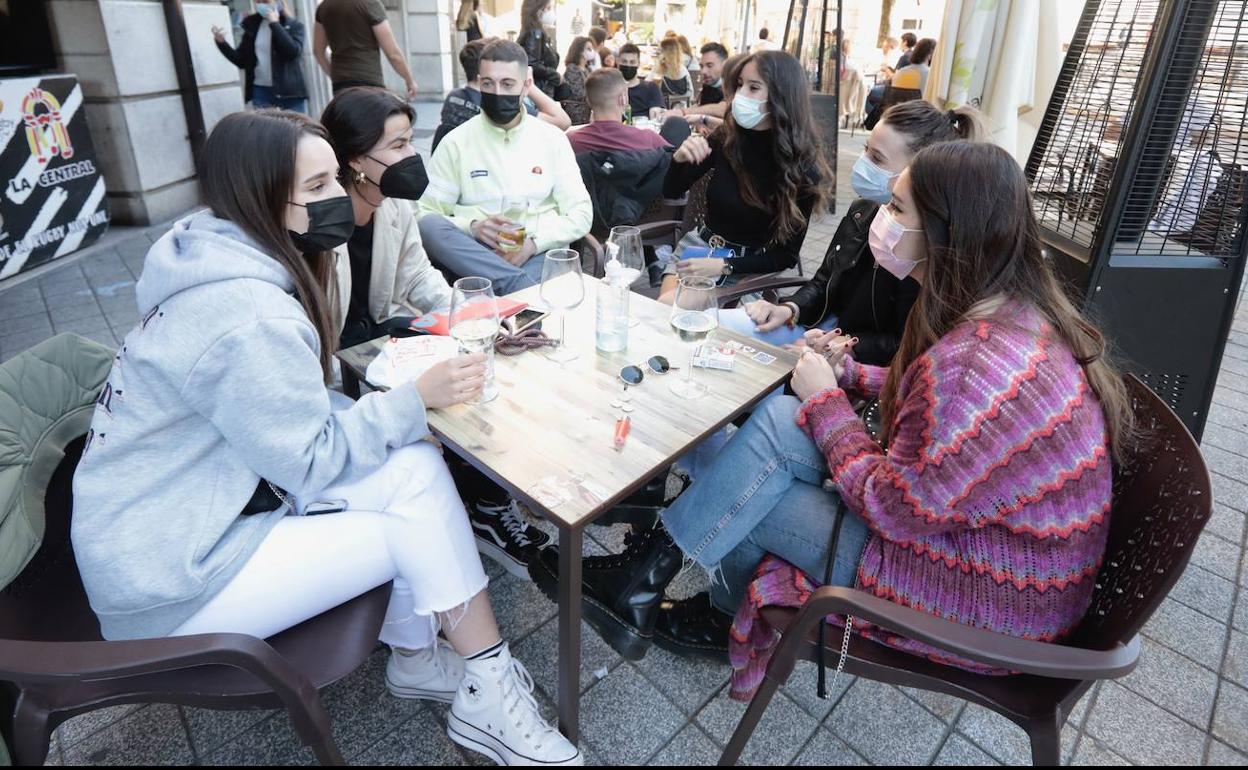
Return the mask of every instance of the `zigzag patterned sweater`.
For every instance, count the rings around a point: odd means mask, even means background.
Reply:
[[[797,418],[822,451],[845,502],[867,522],[872,530],[858,568],[857,587],[889,600],[965,624],[1023,638],[1053,641],[1072,631],[1086,611],[1106,544],[1111,496],[1111,464],[1106,423],[1098,401],[1071,352],[1035,309],[1009,302],[990,318],[963,323],[942,338],[904,372],[888,453],[870,437],[841,389],[822,390],[804,403]],[[841,385],[864,395],[878,395],[888,370],[847,361]],[[915,653],[948,660],[927,645],[876,632],[868,635]]]

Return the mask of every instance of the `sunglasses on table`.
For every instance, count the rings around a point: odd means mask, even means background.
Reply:
[[[645,371],[641,365],[630,365],[622,368],[619,373],[619,378],[625,385],[632,386],[639,385],[644,379]],[[645,362],[645,366],[654,374],[665,374],[675,369],[665,357],[656,355],[651,357]]]

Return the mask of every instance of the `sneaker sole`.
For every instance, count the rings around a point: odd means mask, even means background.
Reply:
[[[396,685],[387,678],[386,682],[389,692],[395,697],[407,699],[415,699],[433,701],[446,704],[452,703],[455,696],[455,691],[447,692],[426,690],[418,688],[403,687]]]
[[[501,566],[511,575],[523,581],[531,580],[527,563],[519,562],[499,546],[477,535],[476,540],[479,553],[488,557]]]
[[[654,640],[628,624],[610,609],[593,598],[582,594],[582,616],[606,643],[626,659],[635,662],[643,659]],[[538,558],[533,561],[534,568],[550,579],[534,581],[547,598],[558,603],[558,577],[549,574],[545,562]]]
[[[545,761],[533,759],[516,754],[495,737],[464,721],[451,712],[447,719],[447,732],[451,740],[459,745],[482,754],[501,766],[525,765],[548,766],[581,766],[585,763],[579,748],[573,757],[562,761]],[[519,761],[510,763],[504,759],[504,753]]]

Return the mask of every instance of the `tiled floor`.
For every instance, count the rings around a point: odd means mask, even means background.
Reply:
[[[1216,511],[1181,582],[1144,631],[1144,655],[1139,669],[1126,678],[1092,689],[1063,731],[1064,760],[1076,764],[1248,764],[1248,569],[1243,558],[1248,497],[1248,307],[1240,307],[1205,437],[1205,455],[1214,474]],[[760,764],[1023,764],[1029,761],[1027,738],[1006,720],[958,699],[845,678],[828,702],[814,697],[814,667],[804,665],[770,707],[743,760]],[[744,709],[726,697],[727,668],[679,659],[655,649],[639,664],[624,661],[585,627],[582,680],[583,744],[590,762],[600,764],[712,765]],[[57,730],[49,764],[311,764],[312,754],[301,748],[284,712],[209,712],[163,705],[110,708],[73,719]],[[7,358],[58,331],[73,331],[113,345],[137,321],[133,285],[150,242],[167,228],[114,229],[104,242],[74,260],[0,287],[0,359]],[[373,764],[483,764],[444,737],[445,708],[390,698],[382,683],[383,653],[377,652],[362,669],[324,692],[339,743],[350,762]],[[487,562],[493,582],[489,590],[503,630],[536,679],[539,702],[553,715],[556,637],[555,607],[530,584],[519,581]],[[838,219],[829,215],[812,225],[803,254],[808,271],[815,270]],[[843,134],[838,200],[849,201],[849,170],[862,140]],[[619,550],[620,530],[591,528],[590,551]],[[692,571],[681,577],[680,593],[697,591],[705,578]],[[422,127],[433,119],[433,108],[423,108]]]

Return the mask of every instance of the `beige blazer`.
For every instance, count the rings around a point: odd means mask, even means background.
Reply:
[[[442,274],[431,263],[422,245],[414,203],[404,200],[386,199],[375,213],[369,300],[369,314],[378,323],[395,316],[414,315],[449,307],[452,291]],[[348,246],[344,244],[335,249],[338,299],[339,303],[337,325],[340,335],[349,309],[352,278]]]

